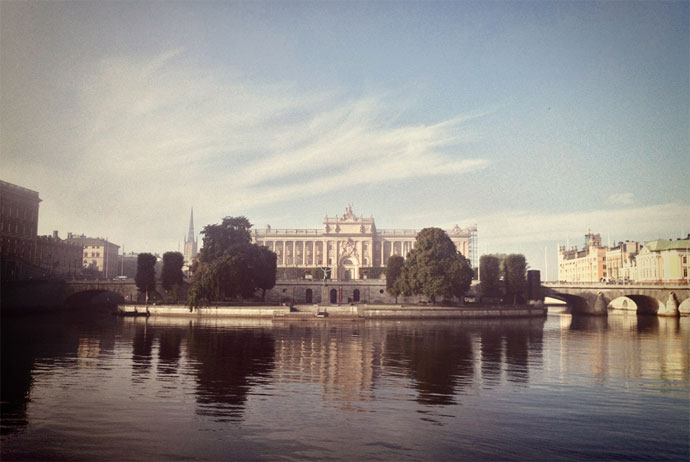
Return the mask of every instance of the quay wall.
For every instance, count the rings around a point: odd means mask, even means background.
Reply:
[[[130,315],[134,313],[143,314],[148,311],[150,316],[216,317],[263,318],[282,318],[310,320],[315,318],[317,312],[328,312],[328,318],[369,319],[379,318],[400,319],[494,318],[537,317],[545,316],[547,312],[546,307],[538,305],[500,306],[499,305],[451,307],[440,307],[393,305],[334,305],[330,306],[302,305],[291,308],[287,306],[226,306],[202,307],[191,310],[187,306],[175,305],[119,305],[120,314]]]
[[[290,306],[214,306],[200,307],[193,310],[186,306],[182,305],[126,305],[118,305],[118,310],[126,314],[133,313],[145,313],[147,310],[151,316],[192,316],[217,317],[221,316],[230,317],[273,317],[290,312]]]

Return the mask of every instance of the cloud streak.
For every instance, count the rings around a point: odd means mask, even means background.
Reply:
[[[650,240],[658,238],[681,237],[681,233],[690,231],[690,204],[669,203],[650,206],[630,208],[603,208],[589,212],[576,212],[550,213],[525,210],[504,211],[474,218],[474,222],[480,224],[479,235],[484,246],[493,249],[508,249],[540,242],[558,242],[565,244],[567,238],[581,240],[587,228],[603,236],[610,235],[618,240]]]
[[[60,202],[79,206],[41,214],[49,221],[59,215],[78,231],[89,232],[95,220],[122,240],[134,234],[131,229],[145,223],[145,232],[164,240],[179,234],[179,212],[193,203],[203,205],[206,215],[220,217],[232,210],[249,210],[253,207],[285,201],[294,201],[345,188],[418,178],[463,174],[488,167],[488,160],[469,156],[467,147],[480,136],[468,123],[482,114],[460,114],[446,120],[403,124],[398,121],[407,108],[394,93],[344,98],[336,88],[330,91],[301,91],[290,85],[251,83],[223,70],[200,68],[187,62],[184,51],[174,50],[149,60],[120,57],[101,59],[73,88],[78,96],[77,117],[70,121],[70,138],[62,150],[45,154],[34,176],[43,194],[60,195]],[[69,171],[69,184],[51,176],[56,169]],[[96,210],[108,210],[104,217],[95,217]],[[19,163],[14,168],[28,168]]]

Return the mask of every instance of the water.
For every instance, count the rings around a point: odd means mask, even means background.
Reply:
[[[120,460],[124,459],[339,460],[552,460],[615,459],[688,460],[690,401],[690,318],[672,319],[612,314],[608,319],[550,315],[546,320],[458,321],[277,322],[257,320],[122,319],[103,314],[87,316],[63,315],[2,319],[2,459]]]

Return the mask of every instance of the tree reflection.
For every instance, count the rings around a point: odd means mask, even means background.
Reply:
[[[459,389],[472,381],[473,375],[473,369],[472,346],[470,338],[466,332],[439,326],[432,330],[413,330],[409,332],[394,330],[388,333],[386,340],[387,357],[390,352],[395,357],[399,357],[407,367],[411,377],[415,382],[415,387],[418,394],[417,401],[422,404],[439,405],[456,404],[455,395]]]
[[[181,344],[185,332],[179,329],[168,328],[170,329],[162,329],[159,333],[159,348],[158,355],[159,359],[158,366],[158,373],[162,375],[173,375],[177,373],[181,352]]]
[[[134,337],[132,342],[133,352],[132,361],[133,359],[132,369],[132,373],[135,378],[144,374],[150,369],[151,363],[151,358],[153,342],[153,331],[149,328],[147,322],[142,325],[136,325]]]
[[[255,378],[261,377],[271,372],[274,366],[274,355],[275,351],[274,340],[270,334],[258,330],[224,331],[205,329],[196,329],[191,332],[188,342],[189,356],[196,370],[197,390],[196,400],[201,406],[197,409],[197,414],[213,416],[219,420],[233,420],[241,417],[246,399]]]

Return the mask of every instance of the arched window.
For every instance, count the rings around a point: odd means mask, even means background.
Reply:
[[[359,289],[355,289],[353,292],[353,301],[355,302],[359,302],[360,300],[360,293]]]

